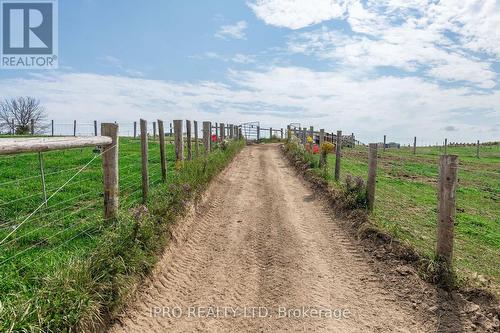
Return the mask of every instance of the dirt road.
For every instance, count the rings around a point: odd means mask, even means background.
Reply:
[[[315,199],[311,190],[297,176],[276,146],[258,145],[245,148],[231,164],[210,187],[205,200],[197,210],[174,228],[172,241],[151,279],[138,293],[136,299],[110,330],[113,332],[278,332],[283,331],[306,332],[424,332],[435,331],[431,323],[421,321],[409,303],[397,301],[374,273],[365,254],[361,253],[327,210],[323,203]]]

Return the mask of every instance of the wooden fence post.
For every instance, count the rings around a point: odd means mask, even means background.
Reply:
[[[118,162],[119,156],[118,125],[113,123],[101,123],[101,135],[112,138],[112,144],[102,146],[103,152],[102,156],[103,178],[104,215],[105,220],[113,219],[117,216],[119,205],[119,171]]]
[[[273,135],[273,131],[272,126],[269,131],[270,131],[270,139],[272,139]]]
[[[199,155],[199,145],[198,138],[198,123],[197,121],[193,121],[194,129],[194,133],[195,151],[195,156],[198,157]]]
[[[169,136],[172,137],[173,136],[173,132],[172,123],[169,123],[170,128],[169,132]]]
[[[211,126],[211,122],[207,121],[204,121],[203,124],[203,140],[205,152],[205,156],[206,155],[210,152],[211,138],[211,134],[212,130]]]
[[[352,148],[355,148],[356,145],[354,133],[352,133],[351,136]]]
[[[444,155],[447,155],[447,140],[448,142],[447,138],[445,138],[444,147]]]
[[[477,144],[476,157],[479,158],[480,158],[480,142],[481,141],[477,140]]]
[[[94,120],[94,135],[97,136],[98,136],[98,127],[97,129],[98,123],[97,125],[97,120]]]
[[[320,142],[320,146],[324,143],[325,135],[324,129],[320,129],[320,133],[319,138]]]
[[[35,133],[35,128],[34,119],[31,119],[30,122],[30,131],[31,135],[34,135]]]
[[[138,122],[134,121],[134,125],[133,132],[134,130],[133,135],[134,139],[136,138],[137,134],[137,123]]]
[[[73,129],[74,134],[72,135],[76,137],[76,134],[77,122],[78,121],[74,120]]]
[[[192,160],[192,156],[191,133],[191,122],[190,120],[186,120],[186,132],[187,150],[187,160]]]
[[[141,141],[141,151],[142,173],[142,185],[143,205],[147,202],[149,187],[148,159],[148,144],[147,125],[147,121],[140,118]]]
[[[156,139],[156,122],[153,122],[153,138],[155,142]]]
[[[215,133],[217,140],[219,137],[219,127],[218,123],[215,123]],[[212,127],[210,130],[210,134],[212,134]]]
[[[383,146],[383,152],[385,152],[386,148],[386,135],[384,135]]]
[[[415,156],[416,152],[416,146],[417,142],[417,138],[415,135],[413,145],[413,153]]]
[[[291,129],[290,125],[287,125],[287,140],[290,140],[291,138]]]
[[[368,171],[367,190],[366,188],[367,194],[367,207],[369,212],[373,212],[374,207],[375,193],[376,184],[377,162],[377,143],[369,143],[369,158],[368,165],[369,169]]]
[[[261,140],[260,139],[260,126],[257,126],[257,141]]]
[[[220,141],[223,141],[225,138],[225,124],[223,123],[221,123],[219,124],[220,128]]]
[[[281,136],[281,140],[283,140],[283,128],[280,129]]]
[[[336,156],[335,167],[335,171],[334,178],[337,182],[340,178],[341,157],[342,135],[342,131],[338,129],[337,133],[336,142]]]
[[[458,155],[441,155],[440,160],[438,186],[438,218],[437,237],[436,254],[450,269],[452,265],[453,250],[454,231],[456,195],[458,168]]]
[[[183,121],[181,120],[174,120],[174,134],[175,138],[174,139],[175,149],[176,159],[176,163],[182,163],[184,159],[184,155],[183,134]]]
[[[167,172],[166,157],[165,136],[164,124],[162,120],[157,120],[158,124],[159,135],[160,153],[162,180],[165,183],[167,179]]]
[[[51,120],[51,135],[53,138],[54,134],[54,120]]]

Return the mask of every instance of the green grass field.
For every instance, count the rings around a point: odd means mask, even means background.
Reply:
[[[498,291],[500,278],[500,145],[481,146],[480,159],[476,158],[476,150],[475,146],[465,147],[448,147],[448,154],[459,154],[459,183],[457,195],[457,213],[455,229],[455,245],[454,262],[460,276],[470,279],[475,283],[484,285]],[[372,218],[378,226],[400,239],[410,243],[424,254],[431,256],[435,248],[437,209],[437,184],[439,155],[444,152],[438,147],[418,147],[416,156],[410,148],[379,150],[378,167],[375,208]],[[344,148],[341,161],[341,184],[348,173],[366,179],[368,154],[367,147],[358,147],[353,149]],[[335,163],[335,155],[329,155],[327,180],[334,184],[333,171]],[[485,283],[481,276],[490,281]]]
[[[107,241],[103,235],[114,237],[116,225],[103,220],[102,173],[100,154],[92,148],[85,148],[43,153],[45,176],[48,196],[53,195],[45,208],[39,165],[38,154],[28,154],[0,156],[0,331],[8,331],[8,327],[2,325],[2,317],[5,325],[14,325],[14,331],[30,327],[60,329],[79,325],[89,318],[95,319],[99,312],[92,304],[111,304],[113,299],[122,299],[119,295],[110,296],[106,299],[98,299],[103,295],[90,295],[90,290],[96,290],[102,277],[97,276],[88,277],[78,294],[71,286],[81,278],[86,259]],[[209,156],[209,166],[206,171],[201,158],[194,161],[180,171],[174,170],[174,146],[167,143],[168,186],[162,186],[159,142],[149,140],[149,168],[152,205],[164,215],[158,213],[156,219],[171,219],[172,215],[163,211],[173,208],[188,197],[188,193],[181,192],[176,188],[183,184],[191,189],[204,185],[225,163],[234,149],[224,152],[217,150]],[[121,138],[119,147],[120,201],[121,214],[142,202],[140,140]],[[132,243],[139,235],[131,238],[130,234],[142,233],[141,225],[138,232],[128,217],[121,218],[125,234],[124,242],[133,244],[117,253],[106,253],[102,259],[120,262],[122,256],[138,262],[124,263],[125,276],[143,274],[128,272],[136,267],[149,267],[151,260],[144,256],[154,250],[161,241],[154,241],[154,245]],[[122,268],[107,272],[106,266],[104,272],[96,271],[108,280],[114,279]],[[57,193],[53,194],[91,160],[89,165]],[[53,283],[68,284],[68,295],[59,287],[51,289]],[[120,239],[113,239],[109,250],[120,249]],[[75,274],[64,277],[64,266]],[[163,225],[157,223],[152,229],[159,233]],[[145,224],[146,239],[158,236],[147,235],[149,226]],[[41,205],[39,212],[30,216]],[[51,311],[68,311],[58,314]],[[116,291],[105,291],[113,295]],[[204,150],[200,144],[200,154]],[[69,296],[72,291],[77,294]],[[114,282],[118,285],[126,283]]]

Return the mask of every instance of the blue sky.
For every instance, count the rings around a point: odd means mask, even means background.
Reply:
[[[0,97],[31,95],[40,98],[52,118],[65,123],[74,119],[86,122],[93,120],[129,122],[141,118],[170,120],[180,118],[233,122],[260,121],[264,126],[283,127],[292,122],[333,130],[341,129],[348,133],[354,132],[363,141],[377,141],[386,133],[389,139],[408,143],[417,134],[420,144],[436,143],[447,137],[451,141],[500,140],[500,2],[492,0],[445,1],[403,0],[360,1],[354,0],[337,1],[333,0],[161,1],[59,0],[59,69],[54,71],[0,71]]]

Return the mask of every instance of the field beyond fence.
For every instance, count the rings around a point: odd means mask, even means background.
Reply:
[[[458,186],[456,196],[456,206],[454,264],[460,279],[466,279],[474,285],[483,287],[498,292],[500,284],[500,206],[500,144],[487,145],[482,144],[480,158],[476,157],[477,146],[448,146],[448,154],[455,154],[459,156],[458,176]],[[439,147],[418,147],[415,155],[411,147],[399,148],[378,149],[377,179],[375,197],[374,212],[371,218],[379,227],[414,247],[428,257],[433,257],[436,245],[437,211],[437,184],[439,169],[439,157],[444,151]],[[319,156],[315,155],[314,159],[318,174],[324,176],[332,186],[344,187],[347,175],[358,176],[365,179],[368,173],[368,148],[362,145],[355,148],[342,148],[341,175],[338,182],[334,180],[335,155],[328,155],[328,169],[325,173],[318,168]]]
[[[36,152],[0,156],[0,332],[23,331],[30,327],[34,331],[64,331],[98,323],[106,312],[118,309],[127,296],[132,284],[151,269],[157,252],[165,241],[166,228],[185,208],[187,201],[202,189],[216,173],[220,171],[243,145],[238,128],[232,125],[224,127],[225,140],[219,137],[217,142],[211,142],[211,135],[216,130],[207,122],[203,128],[195,122],[186,121],[186,131],[183,121],[177,121],[181,126],[179,135],[165,138],[166,180],[163,173],[159,131],[141,137],[137,128],[137,138],[119,137],[118,151],[119,209],[113,219],[104,219],[106,184],[103,189],[103,173],[107,168],[103,162],[104,154],[114,149],[115,145]],[[73,138],[28,138],[18,136],[8,139],[12,146],[2,145],[3,152],[20,149],[16,143],[26,144],[25,148],[38,141],[40,148],[53,144],[99,140],[104,141],[103,137]],[[178,151],[185,152],[180,162]],[[148,172],[144,181],[144,164]],[[144,196],[145,183],[149,194]],[[176,152],[175,146],[183,148]]]

